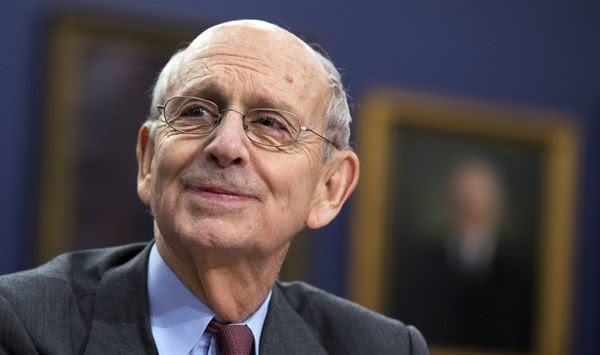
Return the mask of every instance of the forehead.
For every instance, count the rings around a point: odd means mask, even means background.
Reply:
[[[310,114],[323,113],[325,109],[325,99],[329,97],[327,78],[325,71],[316,54],[302,41],[287,31],[275,26],[265,28],[245,25],[226,25],[209,29],[194,40],[188,48],[177,70],[173,94],[197,95],[203,93],[225,96],[229,99],[234,98],[241,104],[274,106],[294,112],[300,110]]]

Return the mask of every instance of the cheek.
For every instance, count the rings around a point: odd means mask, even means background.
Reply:
[[[272,169],[269,174],[272,178],[268,179],[271,188],[274,205],[269,215],[277,215],[280,217],[271,219],[277,221],[283,224],[294,221],[295,227],[301,228],[304,223],[314,195],[317,184],[317,180],[318,173],[313,165],[306,161],[308,159],[283,159],[281,160],[288,164],[278,164],[276,169]]]
[[[193,145],[182,142],[173,143],[172,138],[168,137],[160,141],[157,147],[152,165],[152,174],[153,178],[152,185],[152,207],[153,211],[157,208],[173,208],[176,197],[174,193],[177,188],[177,179],[181,172],[188,164],[194,152]]]

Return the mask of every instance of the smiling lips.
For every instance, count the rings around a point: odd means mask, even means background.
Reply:
[[[205,198],[213,200],[230,201],[241,201],[245,200],[254,199],[255,196],[246,194],[236,190],[228,187],[216,186],[190,186],[186,189],[191,191],[195,194]]]

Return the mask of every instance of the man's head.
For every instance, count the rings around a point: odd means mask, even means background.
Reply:
[[[449,207],[452,227],[459,234],[469,234],[474,231],[478,234],[495,234],[502,220],[504,196],[500,174],[492,164],[484,160],[469,159],[461,162],[455,167],[449,179],[448,188]]]
[[[331,63],[298,38],[282,28],[260,21],[234,21],[215,26],[202,33],[184,50],[175,54],[160,74],[153,95],[153,105],[149,119],[140,130],[137,151],[139,169],[138,192],[142,201],[150,206],[155,219],[157,243],[167,243],[170,249],[185,250],[189,253],[208,251],[222,255],[249,255],[258,259],[284,255],[291,238],[303,227],[318,228],[327,224],[336,216],[358,180],[358,158],[348,147],[350,116],[339,74]],[[254,108],[272,108],[288,111],[298,118],[300,125],[309,128],[334,143],[335,147],[311,132],[301,132],[295,143],[276,148],[256,144],[246,136],[242,113]],[[191,96],[213,101],[223,112],[217,126],[205,135],[195,135],[177,132],[165,123],[156,107],[174,96]]]

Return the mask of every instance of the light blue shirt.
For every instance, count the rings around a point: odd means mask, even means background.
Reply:
[[[208,354],[213,355],[219,354],[216,339],[214,335],[205,331],[206,327],[215,315],[213,311],[196,297],[191,291],[187,289],[175,274],[164,261],[158,252],[156,245],[153,245],[150,253],[148,267],[148,290],[150,309],[150,322],[152,334],[159,354],[164,355]],[[272,291],[271,290],[257,311],[241,324],[246,324],[251,330],[254,336],[255,354],[258,355],[261,335]]]

